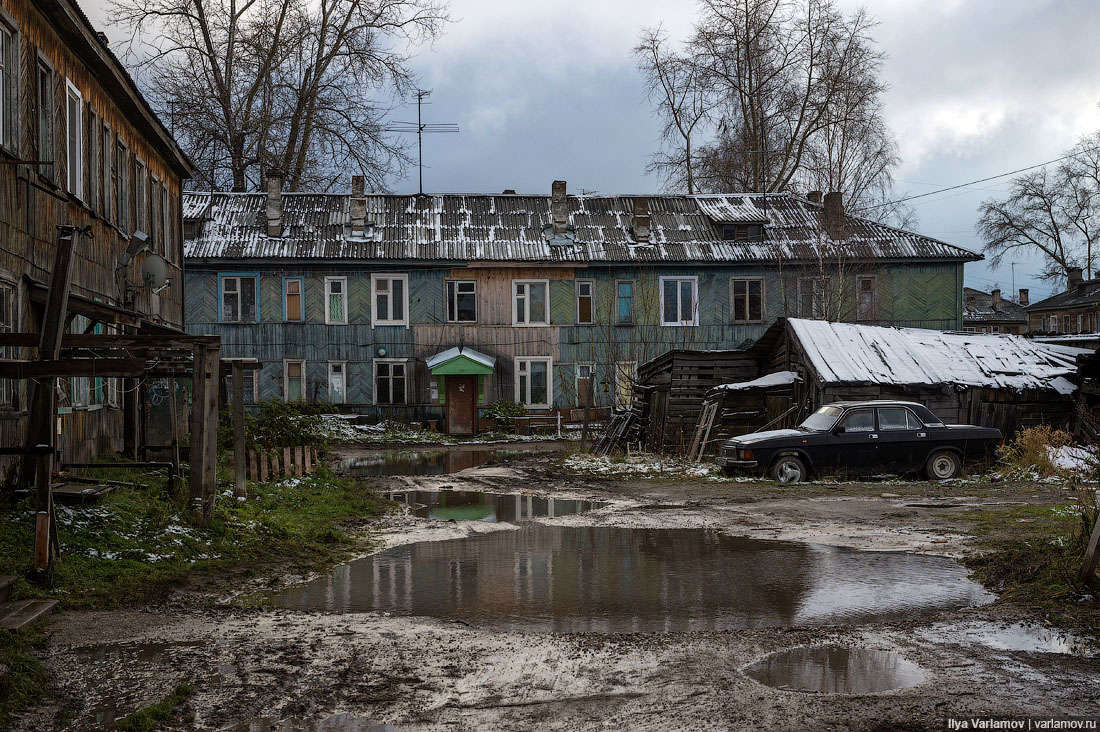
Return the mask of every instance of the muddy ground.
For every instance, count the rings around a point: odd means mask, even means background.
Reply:
[[[26,714],[16,730],[111,729],[114,719],[165,697],[180,680],[191,680],[198,688],[187,709],[194,718],[165,728],[195,730],[578,730],[597,729],[942,730],[948,717],[1067,715],[1100,719],[1100,658],[1087,654],[998,650],[980,641],[985,630],[1022,622],[1041,627],[1042,619],[1030,609],[1001,602],[857,626],[792,627],[658,634],[513,634],[430,618],[361,613],[333,614],[234,607],[242,595],[199,597],[190,591],[164,606],[111,612],[68,613],[57,618],[46,661],[56,681],[57,699]],[[764,483],[699,480],[612,480],[569,475],[555,468],[554,458],[542,453],[447,475],[374,478],[370,484],[378,490],[452,488],[496,492],[530,491],[542,495],[605,501],[609,505],[591,513],[544,520],[548,523],[634,527],[705,527],[732,535],[794,540],[871,550],[900,550],[959,557],[973,550],[964,513],[980,506],[1054,502],[1059,488],[1035,484],[907,483],[894,481],[781,488]],[[895,651],[924,670],[925,682],[911,688],[875,694],[815,694],[768,688],[746,677],[743,669],[777,650],[826,643]],[[379,549],[417,541],[448,539],[508,526],[450,523],[393,515],[363,529],[377,533]]]

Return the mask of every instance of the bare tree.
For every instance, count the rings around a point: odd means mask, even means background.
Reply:
[[[278,166],[285,174],[290,191],[306,187],[326,189],[350,170],[364,174],[377,189],[406,161],[402,145],[383,133],[382,119],[393,99],[411,87],[407,55],[399,50],[434,38],[448,19],[442,0],[112,0],[111,19],[132,31],[127,56],[135,62],[155,107],[169,120],[179,141],[198,166],[197,183],[201,186],[245,190],[258,184],[266,167]]]
[[[978,232],[985,240],[984,251],[989,254],[993,265],[998,266],[1006,256],[1017,252],[1040,255],[1043,265],[1039,278],[1050,281],[1063,281],[1071,267],[1083,267],[1090,279],[1094,271],[1100,235],[1100,133],[1081,140],[1070,153],[1070,157],[1054,170],[1042,169],[1019,176],[1013,180],[1007,198],[983,201],[979,209]]]

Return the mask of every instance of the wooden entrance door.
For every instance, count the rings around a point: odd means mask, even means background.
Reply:
[[[477,426],[477,411],[476,407],[477,393],[477,377],[469,375],[447,375],[446,380],[446,402],[447,434],[474,434]]]

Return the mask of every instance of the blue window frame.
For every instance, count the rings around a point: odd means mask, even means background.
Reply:
[[[304,295],[304,277],[297,276],[295,277],[283,277],[283,322],[305,322]]]
[[[259,273],[238,273],[228,272],[218,274],[219,286],[219,323],[259,323]]]

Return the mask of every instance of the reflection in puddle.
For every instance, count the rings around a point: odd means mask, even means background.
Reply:
[[[398,732],[398,728],[392,725],[362,718],[349,714],[336,714],[321,720],[297,720],[291,719],[278,721],[265,718],[239,724],[231,728],[232,732]]]
[[[876,553],[816,545],[726,536],[698,529],[632,529],[613,527],[567,527],[532,524],[518,531],[498,532],[459,540],[418,543],[395,548],[336,568],[330,575],[288,589],[271,600],[287,608],[344,612],[383,611],[401,615],[425,615],[523,631],[657,632],[862,622],[910,616],[917,611],[988,603],[994,597],[968,578],[965,568],[944,558],[898,553]]]
[[[834,646],[796,648],[770,656],[745,669],[746,675],[765,685],[786,690],[845,694],[873,693],[914,686],[923,682],[924,674],[918,666],[890,651]]]
[[[532,450],[460,450],[433,449],[429,450],[383,450],[359,454],[337,462],[335,466],[336,472],[358,477],[367,477],[389,475],[437,475],[448,474],[479,466],[487,462],[532,452]]]
[[[975,643],[995,650],[1078,655],[1088,657],[1096,654],[1086,640],[1065,631],[1020,623],[1008,624],[974,623],[961,626],[935,626],[921,631],[921,635],[930,640],[951,643]]]
[[[389,493],[388,497],[405,505],[410,513],[421,518],[442,520],[520,523],[537,518],[550,518],[581,513],[604,507],[606,503],[572,500],[548,499],[519,494],[500,494],[466,491],[443,490],[432,492],[411,491]]]

